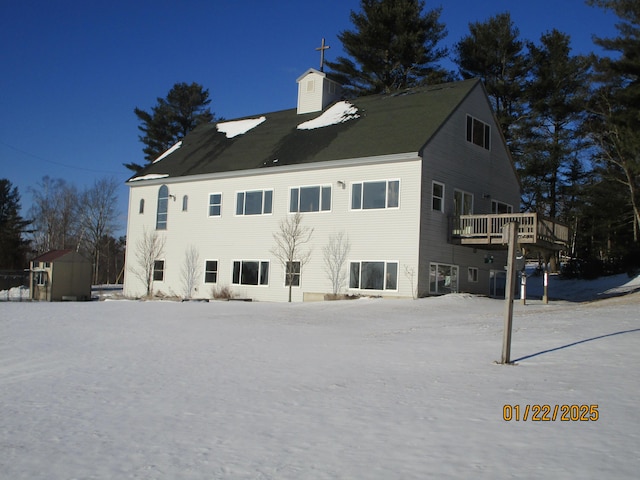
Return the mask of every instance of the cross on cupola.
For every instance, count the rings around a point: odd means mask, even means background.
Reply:
[[[323,72],[324,62],[324,51],[330,48],[330,46],[326,46],[325,43],[325,38],[322,38],[321,44],[322,45],[314,50],[319,51],[320,51],[321,55],[320,64],[320,71]]]

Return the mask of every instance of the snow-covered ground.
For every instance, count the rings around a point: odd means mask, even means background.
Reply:
[[[485,479],[636,479],[640,470],[640,292],[593,302],[554,301],[547,305],[533,299],[524,306],[515,301],[512,357],[517,365],[500,365],[504,301],[459,294],[413,301],[369,299],[303,304],[104,301],[84,303],[0,302],[0,479],[455,479],[462,478]],[[640,288],[640,279],[618,278],[615,285],[583,282],[582,291],[622,293]],[[561,421],[562,405],[596,405],[597,420]],[[535,405],[560,405],[555,421],[532,421]],[[503,419],[504,404],[520,407],[520,421]],[[526,422],[522,419],[527,405],[531,405]]]

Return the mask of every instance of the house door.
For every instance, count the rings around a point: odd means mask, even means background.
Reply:
[[[506,289],[506,272],[499,270],[490,270],[490,296],[498,298],[504,298]]]

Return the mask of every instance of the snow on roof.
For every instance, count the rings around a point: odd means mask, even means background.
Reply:
[[[144,180],[148,180],[164,178],[169,176],[169,174],[146,174],[148,175],[138,176],[140,177],[135,177],[129,180],[130,182],[135,181]]]
[[[169,155],[178,149],[182,146],[182,141],[179,141],[174,145],[152,162],[155,163],[161,160]]]
[[[297,128],[301,130],[309,130],[337,124],[345,122],[349,120],[359,118],[357,107],[345,101],[341,101],[332,106],[318,117],[298,125]]]
[[[254,128],[266,120],[266,116],[262,116],[258,118],[240,120],[218,123],[216,126],[217,130],[222,133],[225,133],[227,138],[232,138],[238,135],[241,135]]]

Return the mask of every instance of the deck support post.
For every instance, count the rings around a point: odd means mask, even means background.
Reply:
[[[544,304],[548,304],[548,292],[549,270],[549,264],[545,262],[543,277],[543,297],[542,299]]]
[[[501,363],[506,364],[510,363],[511,343],[513,316],[513,305],[516,274],[516,250],[518,235],[518,229],[519,223],[515,220],[504,227],[509,230],[507,234],[508,245],[507,270],[505,292],[504,325],[502,354]]]

